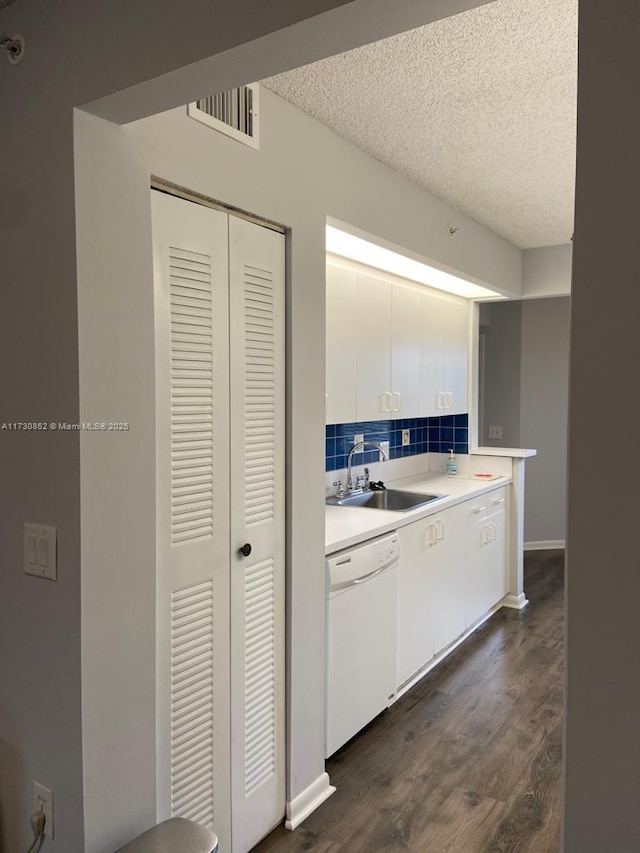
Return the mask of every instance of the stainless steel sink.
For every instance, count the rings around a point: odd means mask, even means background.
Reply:
[[[368,491],[353,495],[349,495],[342,498],[333,497],[327,498],[327,504],[350,507],[364,507],[401,512],[408,511],[446,496],[437,494],[418,493],[389,489],[378,491]]]

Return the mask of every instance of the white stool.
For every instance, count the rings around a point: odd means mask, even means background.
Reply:
[[[218,853],[218,839],[214,833],[191,821],[181,818],[172,818],[161,823],[150,829],[120,849],[117,853]]]

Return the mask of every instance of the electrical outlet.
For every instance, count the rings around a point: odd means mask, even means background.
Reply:
[[[356,444],[360,443],[364,441],[364,434],[359,434],[354,436],[354,444]]]
[[[410,429],[406,429],[402,430],[402,446],[406,446],[410,445]]]
[[[503,427],[496,425],[490,425],[489,428],[489,439],[501,440],[503,437]]]
[[[380,445],[384,452],[387,460],[390,459],[390,443],[388,440],[380,442]],[[384,457],[379,453],[379,461],[384,461]]]
[[[53,791],[35,781],[33,782],[33,812],[40,811],[44,812],[46,819],[44,832],[45,838],[54,839],[54,821],[53,798]]]

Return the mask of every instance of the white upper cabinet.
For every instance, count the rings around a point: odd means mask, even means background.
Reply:
[[[357,342],[357,394],[356,421],[369,421],[389,418],[393,409],[393,400],[391,382],[391,284],[387,281],[371,276],[357,273],[357,310],[352,319],[352,330]]]
[[[423,332],[421,317],[421,295],[418,290],[397,286],[391,286],[391,379],[392,413],[389,417],[398,418],[419,417],[423,416],[424,402],[420,379],[421,355]]]
[[[465,414],[467,410],[468,352],[469,328],[469,308],[466,300],[452,301],[425,294],[421,296],[423,332],[421,356],[421,386],[424,396],[423,416],[440,416],[450,414]]]
[[[387,274],[359,271],[356,265],[344,266],[327,261],[326,395],[326,423],[343,423],[467,413],[468,344],[469,338],[469,308],[467,300],[439,296],[419,286],[392,280]]]
[[[356,375],[356,360],[357,346],[356,337],[357,275],[355,271],[327,263],[326,284],[326,423],[347,423],[356,421],[356,400],[357,396]]]
[[[444,317],[445,301],[436,297],[425,293],[420,295],[420,318],[422,329],[422,333],[420,357],[420,387],[422,398],[422,417],[436,416],[444,414],[444,361],[445,345],[444,341],[445,327]]]
[[[467,387],[468,377],[469,309],[467,301],[454,302],[446,301],[444,316],[444,386],[446,414],[465,414],[468,410]]]

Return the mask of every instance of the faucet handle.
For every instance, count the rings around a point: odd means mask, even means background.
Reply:
[[[336,489],[336,497],[339,499],[343,497],[345,493],[342,480],[338,480],[333,483],[333,485]]]

